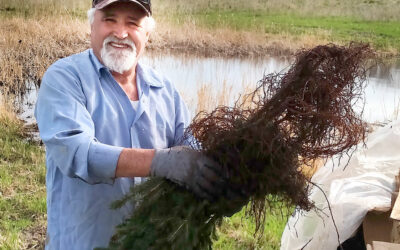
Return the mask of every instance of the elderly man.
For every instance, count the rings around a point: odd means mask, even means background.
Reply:
[[[53,64],[44,75],[38,97],[35,114],[39,127],[40,135],[46,147],[47,174],[46,178],[48,223],[46,243],[46,249],[77,249],[81,250],[107,246],[116,226],[122,222],[132,211],[132,207],[128,205],[118,210],[110,210],[110,203],[123,197],[136,182],[149,175],[165,177],[188,188],[200,197],[212,199],[219,191],[224,182],[218,174],[220,167],[198,152],[187,147],[180,147],[184,130],[189,121],[188,111],[180,95],[169,81],[150,68],[138,62],[154,26],[150,0],[94,0],[88,14],[91,25],[91,49],[60,60]]]

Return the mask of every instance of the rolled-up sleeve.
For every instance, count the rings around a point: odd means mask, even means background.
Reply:
[[[63,174],[73,178],[79,178],[90,184],[103,183],[107,183],[112,184],[115,176],[116,167],[122,147],[112,146],[100,143],[95,137],[95,129],[93,121],[86,107],[86,98],[83,92],[79,78],[73,67],[63,67],[57,63],[48,69],[43,78],[39,92],[35,111],[35,115],[38,125],[41,138],[46,146],[47,158],[53,163],[51,167],[58,167]]]
[[[97,141],[92,141],[91,145],[89,149],[88,159],[88,163],[89,171],[93,178],[100,179],[98,180],[105,179],[106,183],[111,183],[115,176],[116,167],[118,160],[120,154],[123,148],[121,147],[113,146],[101,143]]]

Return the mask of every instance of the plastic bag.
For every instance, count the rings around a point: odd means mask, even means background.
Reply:
[[[310,199],[314,201],[317,208],[308,212],[302,211],[296,211],[289,219],[281,239],[281,250],[306,249],[336,249],[342,243],[353,235],[362,222],[367,212],[379,208],[379,210],[389,210],[391,205],[391,196],[395,189],[395,176],[399,174],[400,166],[400,120],[397,121],[377,129],[368,136],[366,143],[366,147],[359,145],[357,150],[350,156],[330,160],[316,172],[312,179],[325,193],[329,201],[334,220],[338,230],[336,231],[331,215],[326,198],[320,189],[314,186],[310,194]]]

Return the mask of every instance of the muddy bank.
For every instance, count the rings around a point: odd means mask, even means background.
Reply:
[[[161,30],[154,33],[150,39],[147,48],[149,50],[182,53],[187,53],[209,57],[257,57],[280,56],[292,56],[299,49],[303,47],[311,47],[317,44],[299,44],[289,43],[284,38],[280,39],[277,37],[264,37],[253,33],[247,34],[237,32],[237,33],[226,31],[216,31],[215,33],[205,32],[200,32],[192,34],[188,32],[184,35],[179,31],[173,32]]]

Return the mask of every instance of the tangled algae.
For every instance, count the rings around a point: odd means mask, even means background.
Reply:
[[[366,61],[374,55],[368,45],[352,43],[348,46],[338,46],[330,44],[299,52],[287,73],[265,75],[256,88],[242,103],[237,102],[233,107],[220,106],[210,113],[199,113],[187,130],[186,135],[194,136],[193,148],[200,148],[202,152],[220,164],[228,177],[230,187],[240,193],[242,198],[232,201],[222,197],[214,202],[199,199],[190,192],[179,186],[164,179],[154,178],[135,188],[125,199],[114,204],[116,208],[129,201],[136,201],[136,208],[131,217],[119,226],[109,245],[109,249],[211,249],[216,227],[224,216],[229,216],[250,201],[249,212],[255,218],[257,230],[261,228],[265,217],[266,202],[277,198],[287,206],[295,206],[309,211],[314,205],[308,200],[309,183],[301,168],[314,160],[345,153],[365,138],[366,132],[365,124],[353,109],[355,102],[361,99],[366,77]]]

